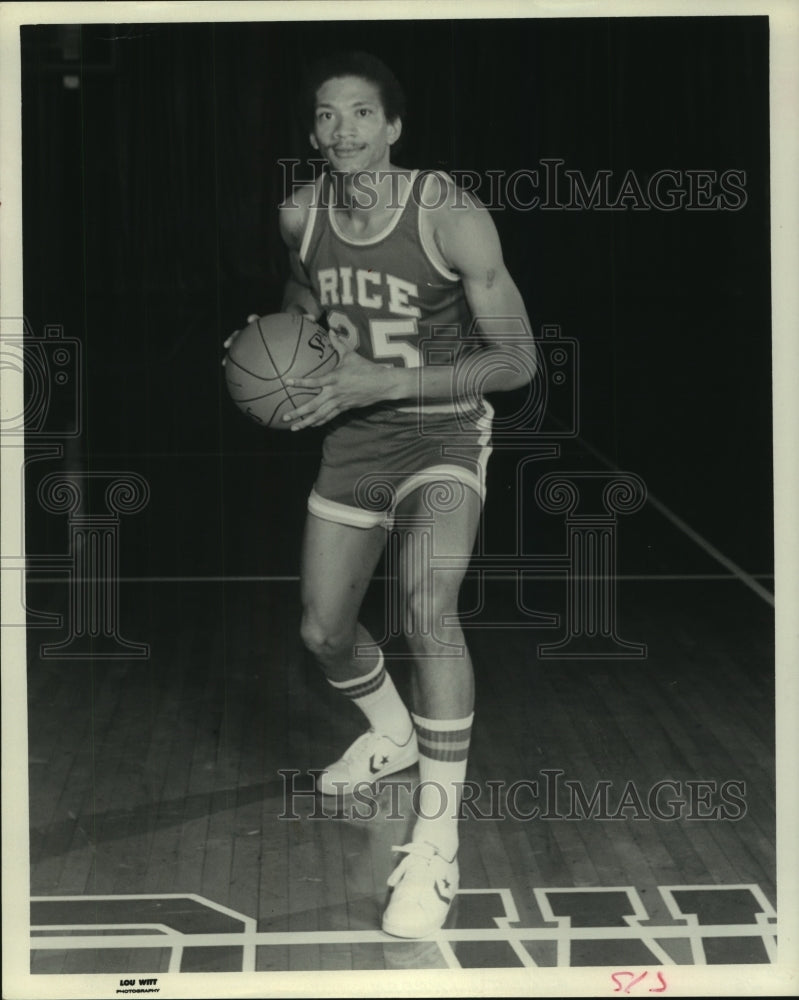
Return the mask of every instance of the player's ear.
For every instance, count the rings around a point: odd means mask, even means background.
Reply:
[[[402,130],[402,119],[398,117],[389,122],[387,132],[389,145],[394,145],[400,137]]]
[[[313,132],[309,134],[309,140],[311,145],[314,149],[318,151],[319,147],[318,143],[315,136]]]

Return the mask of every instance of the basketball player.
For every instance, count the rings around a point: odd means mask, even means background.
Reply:
[[[384,931],[403,938],[423,937],[441,927],[459,883],[457,857],[459,788],[465,777],[474,706],[474,672],[457,616],[459,590],[475,540],[483,499],[493,409],[481,394],[518,388],[535,376],[536,354],[525,306],[505,266],[496,230],[488,212],[443,174],[405,170],[392,162],[392,147],[401,136],[404,98],[395,77],[379,60],[361,53],[344,53],[318,63],[309,82],[310,144],[328,161],[329,173],[292,193],[280,210],[280,225],[292,265],[282,309],[325,318],[340,361],[333,374],[294,380],[293,385],[320,390],[312,400],[286,415],[292,430],[327,424],[321,466],[309,500],[302,556],[302,638],[333,686],[363,711],[368,729],[319,777],[317,788],[324,794],[346,793],[360,782],[373,783],[418,761],[421,791],[411,843],[395,848],[401,858],[388,880],[392,890],[383,918]],[[411,713],[407,710],[386,670],[382,652],[358,620],[360,606],[394,521],[402,523],[401,590],[405,637],[414,658]],[[462,557],[455,568],[432,572],[425,566],[432,547],[435,557]],[[391,496],[384,509],[376,509],[375,494]],[[447,328],[437,353],[434,329]]]

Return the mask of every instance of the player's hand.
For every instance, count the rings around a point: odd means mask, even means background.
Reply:
[[[317,377],[286,379],[287,384],[296,388],[319,389],[318,394],[311,400],[284,415],[284,420],[291,422],[291,431],[323,425],[347,410],[385,401],[390,377],[393,366],[377,364],[360,356],[336,330],[330,330],[329,335],[330,341],[339,356],[338,366],[330,373]]]
[[[223,343],[223,348],[227,352],[235,340],[245,327],[234,331]],[[261,317],[257,314],[251,314],[247,316],[246,324],[247,326],[254,322]],[[221,363],[223,367],[226,363],[227,355],[224,356]]]

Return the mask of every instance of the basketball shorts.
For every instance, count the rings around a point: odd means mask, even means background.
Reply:
[[[355,527],[368,528],[380,526],[390,530],[397,505],[417,489],[430,489],[428,506],[433,510],[446,508],[448,492],[457,501],[458,489],[447,490],[446,485],[471,489],[484,500],[486,467],[491,450],[491,428],[493,408],[484,400],[479,408],[467,413],[453,413],[450,405],[425,407],[424,412],[379,405],[366,412],[352,411],[332,425],[324,441],[320,469],[308,501],[308,510],[317,517]]]

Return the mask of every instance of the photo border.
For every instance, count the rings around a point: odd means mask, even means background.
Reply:
[[[796,387],[799,383],[797,193],[799,134],[799,6],[787,0],[686,0],[661,3],[630,0],[495,2],[412,0],[405,3],[357,0],[353,2],[175,3],[13,3],[0,7],[0,61],[3,77],[0,92],[0,316],[23,316],[20,242],[22,238],[19,26],[28,23],[59,23],[352,20],[372,19],[571,18],[731,15],[768,15],[770,20],[772,305],[773,309],[774,471],[777,723],[778,868],[781,961],[776,966],[670,967],[670,995],[794,995],[799,971],[796,834],[799,818],[795,773],[799,750],[799,725],[797,609],[799,441]],[[2,629],[3,873],[3,996],[8,998],[107,997],[113,976],[32,976],[29,971],[29,894],[27,734],[24,621],[12,621]],[[501,970],[316,973],[234,973],[158,975],[161,997],[458,995],[463,996],[594,996],[612,992],[607,969]],[[2,552],[21,551],[18,527],[25,513],[19,489],[22,449],[2,446]],[[21,378],[3,369],[0,397],[3,412],[21,412]],[[18,608],[18,576],[7,572],[3,576],[3,609]]]

